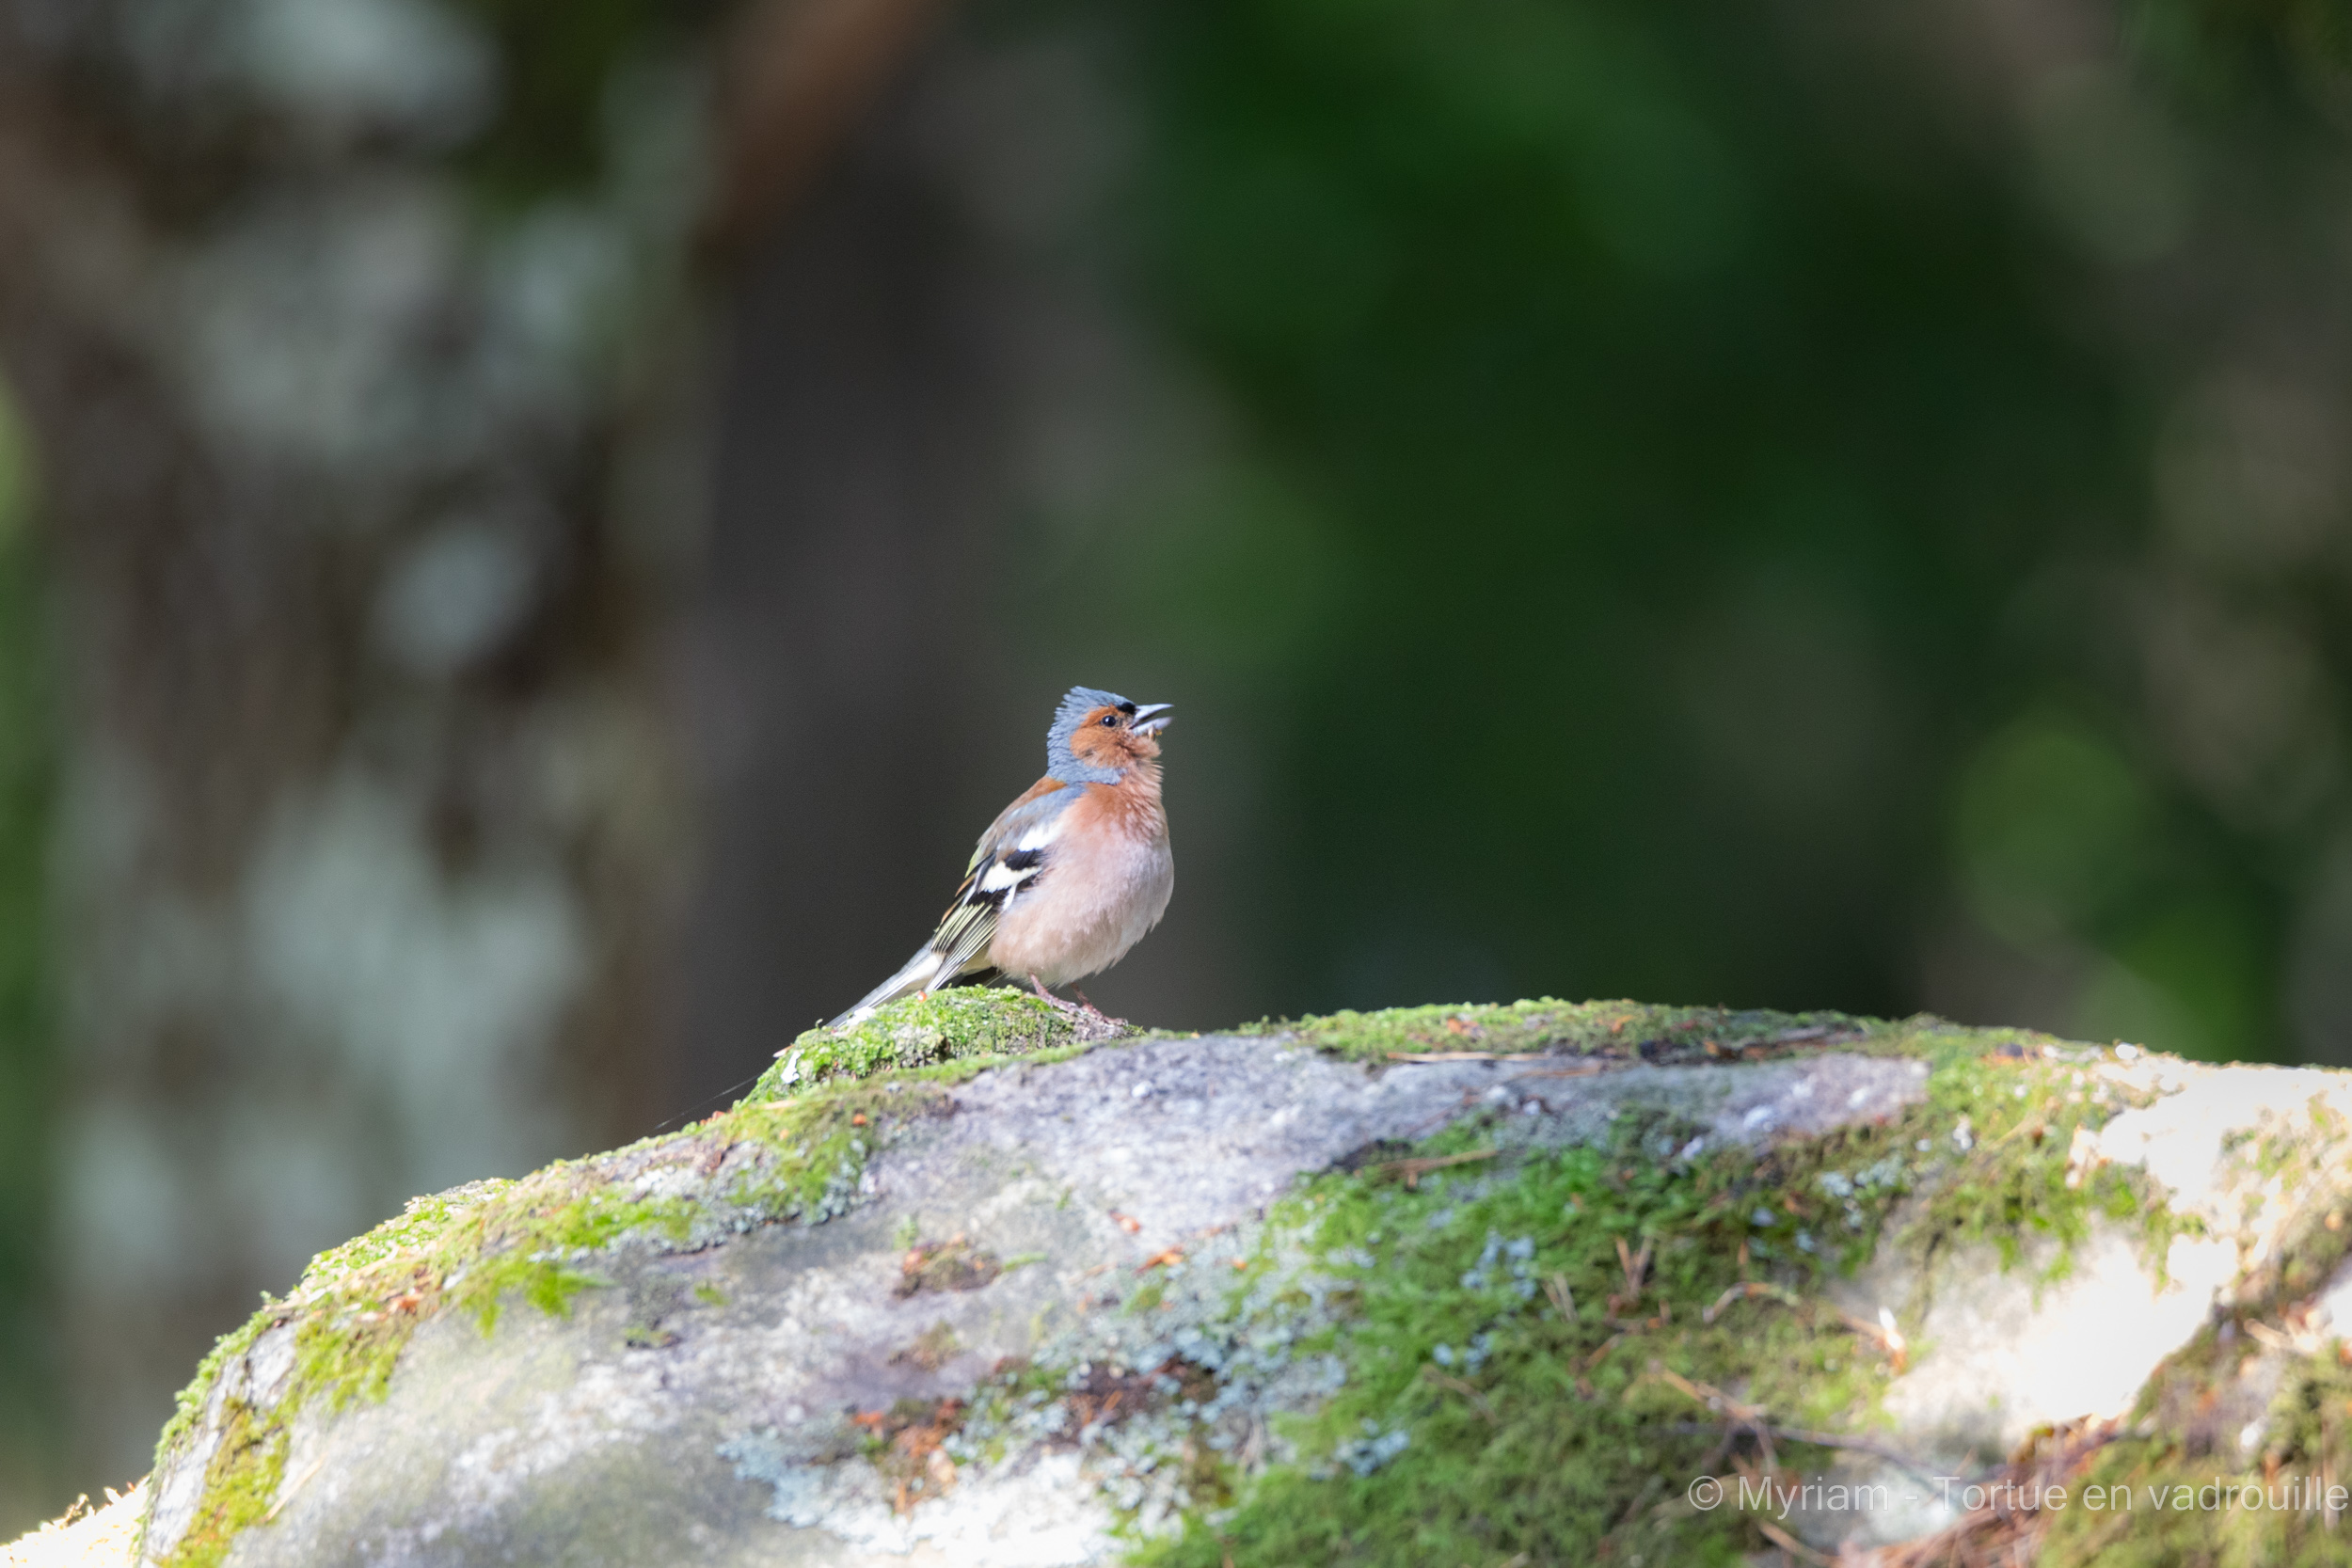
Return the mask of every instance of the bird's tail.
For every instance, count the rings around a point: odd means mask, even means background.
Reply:
[[[926,944],[898,971],[880,984],[851,1008],[833,1020],[827,1027],[839,1028],[862,1022],[883,1005],[945,985],[955,977],[949,971],[953,957]]]

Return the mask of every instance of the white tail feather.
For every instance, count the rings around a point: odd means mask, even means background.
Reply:
[[[939,987],[955,976],[943,973],[952,958],[926,944],[898,971],[879,985],[851,1008],[832,1021],[828,1027],[839,1028],[862,1022],[883,1005]]]

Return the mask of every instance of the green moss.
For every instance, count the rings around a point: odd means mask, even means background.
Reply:
[[[2298,1116],[2265,1115],[2253,1128],[2233,1136],[2225,1148],[2225,1158],[2247,1186],[2298,1195],[2294,1224],[2235,1286],[2239,1316],[2270,1312],[2306,1297],[2334,1275],[2352,1249],[2352,1123],[2316,1096]]]
[[[222,1370],[233,1360],[246,1353],[262,1331],[271,1326],[275,1316],[267,1307],[220,1338],[203,1358],[190,1383],[176,1394],[174,1411],[159,1435],[154,1465],[159,1469],[164,1462],[193,1431],[207,1397]]]
[[[1737,1513],[1707,1514],[1671,1506],[1724,1436],[1724,1421],[1690,1391],[1712,1389],[1764,1407],[1781,1427],[1867,1431],[1888,1376],[1883,1357],[1817,1298],[1836,1254],[1791,1246],[1754,1275],[1779,1294],[1718,1304],[1740,1281],[1755,1212],[1772,1209],[1833,1164],[1882,1160],[1897,1144],[1894,1129],[1860,1129],[1761,1158],[1733,1153],[1691,1167],[1654,1156],[1691,1132],[1663,1119],[1626,1117],[1612,1146],[1532,1156],[1514,1169],[1461,1167],[1407,1189],[1360,1172],[1323,1176],[1276,1211],[1268,1235],[1295,1228],[1353,1295],[1335,1346],[1350,1369],[1346,1386],[1292,1432],[1301,1455],[1243,1488],[1240,1506],[1215,1520],[1196,1512],[1181,1537],[1142,1546],[1140,1560],[1163,1564],[1391,1563],[1629,1560],[1725,1563],[1766,1544]],[[1420,1147],[1431,1158],[1470,1149],[1486,1132],[1459,1126]],[[1899,1190],[1891,1183],[1864,1196],[1872,1233]]]
[[[763,1075],[746,1099],[750,1102],[785,1099],[829,1083],[870,1078],[885,1072],[961,1065],[971,1071],[1018,1057],[1066,1055],[1087,1044],[1073,1015],[1028,992],[1007,988],[962,987],[889,1004],[860,1024],[837,1030],[819,1026],[803,1033]]]
[[[629,1200],[603,1184],[589,1163],[560,1164],[525,1180],[485,1182],[412,1202],[399,1218],[314,1259],[294,1293],[264,1307],[244,1332],[246,1338],[272,1324],[292,1323],[296,1332],[296,1369],[278,1416],[284,1420],[314,1399],[339,1410],[356,1398],[381,1399],[403,1349],[421,1323],[445,1309],[464,1310],[490,1333],[506,1300],[517,1297],[549,1314],[563,1314],[578,1291],[598,1282],[577,1260],[626,1235],[649,1231],[682,1240],[695,1207],[686,1199]],[[208,1363],[190,1393],[199,1398],[212,1372]],[[168,1429],[159,1457],[178,1437]]]
[[[2026,1044],[1998,1034],[1971,1039],[1966,1049],[1950,1052],[1930,1079],[1930,1103],[1915,1120],[1951,1168],[1940,1174],[1924,1213],[1904,1239],[1929,1252],[1956,1245],[1992,1244],[2007,1268],[2014,1266],[2031,1237],[2045,1236],[2058,1243],[2044,1278],[2062,1278],[2096,1219],[2137,1232],[2149,1268],[2161,1279],[2169,1242],[2193,1225],[2172,1213],[2158,1185],[2137,1166],[2117,1166],[2075,1159],[2076,1135],[2093,1133],[2114,1114],[2149,1099],[2119,1085],[2096,1071],[2096,1050]]]
[[[2332,1354],[2302,1354],[2284,1352],[2276,1391],[2261,1414],[2254,1444],[2243,1444],[2235,1413],[2227,1431],[2207,1430],[2191,1416],[2153,1437],[2130,1437],[2104,1448],[2082,1467],[2071,1508],[2043,1514],[2049,1529],[2036,1560],[2052,1568],[2165,1568],[2185,1562],[2220,1568],[2317,1568],[2344,1561],[2344,1520],[2330,1528],[2324,1510],[2331,1485],[2339,1514],[2352,1497],[2343,1489],[2352,1465],[2352,1373]],[[2157,1403],[2228,1409],[2214,1394],[2240,1377],[2243,1361],[2262,1358],[2261,1349],[2238,1335],[2226,1345],[2211,1331],[2153,1386],[2143,1417]],[[2093,1507],[2090,1487],[2103,1488],[2106,1501]],[[2128,1505],[2114,1500],[2118,1490],[2128,1494]]]
[[[208,1465],[204,1493],[197,1515],[167,1561],[167,1568],[214,1568],[224,1560],[237,1533],[266,1516],[281,1482],[289,1437],[281,1422],[259,1418],[243,1402],[231,1402],[227,1411],[220,1440]]]
[[[1889,1121],[1683,1164],[1674,1159],[1692,1130],[1659,1117],[1625,1116],[1611,1146],[1458,1166],[1426,1176],[1416,1192],[1366,1169],[1320,1176],[1271,1217],[1266,1248],[1294,1227],[1351,1293],[1332,1344],[1350,1370],[1344,1388],[1290,1432],[1299,1456],[1251,1480],[1226,1474],[1241,1500],[1228,1512],[1192,1511],[1180,1536],[1139,1545],[1138,1560],[1159,1565],[1549,1561],[1733,1562],[1773,1546],[1738,1510],[1696,1511],[1681,1499],[1690,1478],[1761,1457],[1710,1400],[1752,1405],[1772,1428],[1868,1438],[1892,1373],[1886,1340],[1824,1300],[1829,1281],[1891,1245],[1935,1248],[2003,1239],[2012,1227],[2054,1237],[2058,1270],[2098,1215],[2137,1227],[2156,1256],[2177,1224],[2139,1172],[2068,1164],[2075,1128],[2094,1129],[2135,1097],[2087,1070],[2101,1053],[2026,1033],[1962,1031],[1929,1018],[1886,1024],[1840,1019],[1540,1004],[1310,1021],[1306,1036],[1347,1054],[1377,1058],[1392,1052],[1566,1050],[1662,1060],[1836,1047],[1928,1059],[1928,1099]],[[1491,1146],[1495,1129],[1463,1121],[1411,1151],[1433,1160]],[[1778,1463],[1804,1470],[1834,1456],[1782,1437]],[[1918,1219],[1889,1234],[1898,1201],[1916,1193]]]
[[[768,1158],[738,1178],[727,1195],[732,1203],[770,1216],[820,1222],[851,1207],[865,1163],[886,1132],[916,1117],[946,1112],[949,1104],[945,1091],[934,1083],[893,1081],[886,1084],[846,1083],[821,1086],[781,1102],[745,1102],[705,1127],[721,1126],[731,1139],[762,1146]]]
[[[1510,1004],[1422,1006],[1362,1013],[1349,1011],[1243,1026],[1242,1034],[1290,1034],[1313,1049],[1354,1059],[1385,1061],[1397,1056],[1455,1052],[1503,1054],[1543,1053],[1653,1061],[1734,1059],[1836,1044],[1843,1049],[1889,1026],[1832,1012],[1791,1014],[1762,1010],[1665,1006],[1617,1001],[1573,1003],[1546,998]]]

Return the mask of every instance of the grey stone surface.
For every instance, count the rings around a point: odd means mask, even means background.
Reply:
[[[1504,1181],[1518,1154],[1601,1137],[1628,1112],[1671,1115],[1643,1128],[1650,1158],[1687,1161],[1715,1143],[1823,1132],[1917,1102],[1929,1085],[1924,1062],[1827,1051],[1765,1062],[1664,1068],[1552,1056],[1354,1065],[1275,1037],[1152,1039],[977,1075],[869,1161],[849,1211],[821,1225],[755,1223],[726,1196],[755,1150],[683,1134],[590,1163],[622,1195],[697,1196],[707,1216],[682,1243],[640,1235],[578,1261],[604,1278],[562,1319],[513,1305],[489,1337],[454,1313],[421,1327],[381,1402],[295,1413],[274,1516],[235,1538],[230,1564],[720,1563],[1052,1565],[1105,1562],[1179,1513],[1196,1440],[1248,1469],[1287,1457],[1278,1416],[1312,1409],[1351,1375],[1321,1331],[1345,1321],[1344,1297],[1267,1206],[1310,1173],[1477,1117],[1495,1157],[1455,1171],[1432,1220]],[[2352,1214],[2344,1165],[2352,1078],[2046,1046],[2042,1090],[2111,1110],[2063,1151],[2075,1175],[2108,1163],[2140,1167],[2177,1221],[2157,1268],[2150,1234],[2100,1222],[2068,1253],[2030,1237],[2007,1269],[1993,1247],[1886,1245],[1832,1295],[1854,1320],[1899,1320],[1911,1337],[1883,1397],[1886,1426],[1815,1480],[1879,1490],[1867,1508],[1794,1505],[1781,1522],[1827,1556],[1917,1540],[1956,1523],[1948,1484],[1988,1475],[2035,1428],[2118,1417],[2153,1387],[2155,1431],[2244,1457],[2264,1454],[2271,1402],[2304,1357],[2336,1358],[2352,1318],[2352,1271],[2280,1273],[2315,1225]],[[231,1400],[267,1410],[289,1384],[291,1332],[264,1333],[211,1386],[205,1433],[216,1436]],[[199,1441],[152,1479],[147,1561],[167,1558],[199,1500],[210,1449]],[[2172,1385],[2151,1375],[2210,1322],[2233,1350],[2218,1383]],[[987,1266],[908,1291],[907,1241],[958,1239]],[[964,1399],[932,1443],[900,1453],[899,1440]],[[1969,1148],[1966,1122],[1938,1134]]]
[[[1492,1112],[1502,1152],[1592,1139],[1629,1109],[1666,1109],[1703,1130],[1677,1152],[1895,1113],[1924,1094],[1925,1064],[1834,1053],[1749,1065],[1588,1070],[1549,1057],[1360,1067],[1263,1037],[1216,1036],[1104,1048],[1066,1062],[994,1069],[955,1087],[953,1114],[924,1120],[871,1161],[857,1207],[826,1224],[713,1230],[689,1251],[646,1241],[612,1247],[593,1264],[610,1285],[581,1294],[568,1319],[511,1307],[486,1339],[470,1320],[446,1314],[418,1330],[382,1402],[295,1417],[275,1520],[241,1534],[229,1560],[239,1566],[344,1563],[1057,1564],[1104,1560],[1116,1506],[1158,1518],[1183,1499],[1150,1422],[1119,1422],[1074,1433],[1016,1413],[991,1453],[965,1452],[950,1490],[901,1511],[886,1471],[862,1456],[853,1413],[969,1394],[1007,1360],[1133,1377],[1181,1357],[1216,1380],[1203,1413],[1245,1460],[1279,1450],[1266,1418],[1312,1404],[1346,1375],[1337,1359],[1291,1348],[1324,1317],[1321,1286],[1299,1258],[1255,1275],[1239,1301],[1231,1262],[1259,1246],[1263,1209],[1294,1181],[1378,1140],[1426,1136],[1464,1114]],[[981,1288],[898,1293],[907,1236],[962,1237],[1007,1266]],[[147,1560],[167,1557],[185,1523],[206,1454],[200,1446],[157,1485]],[[215,1391],[265,1402],[282,1349],[264,1337]],[[687,1166],[639,1154],[642,1189],[675,1192]],[[1165,1297],[1149,1311],[1124,1299],[1149,1284]]]

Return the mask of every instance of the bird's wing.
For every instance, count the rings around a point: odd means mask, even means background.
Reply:
[[[1048,776],[1006,808],[982,836],[968,865],[965,877],[933,937],[898,970],[832,1023],[834,1028],[860,1022],[883,1004],[946,985],[969,971],[986,967],[985,955],[1006,905],[1038,882],[1045,868],[1048,847],[1060,829],[1062,813],[1082,792],[1081,786],[1068,785]]]
[[[1062,814],[1082,790],[1048,777],[1007,808],[981,838],[967,867],[967,873],[929,947],[941,956],[941,975],[955,975],[979,963],[1007,905],[1041,881],[1051,845],[1060,829]]]
[[[1084,793],[1082,785],[1069,784],[1047,774],[1007,806],[979,838],[966,871],[977,872],[990,856],[1006,847],[1042,847],[1057,831],[1059,815]]]

